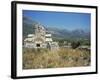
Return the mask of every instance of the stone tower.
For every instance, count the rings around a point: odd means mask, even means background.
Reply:
[[[35,43],[39,44],[44,43],[45,43],[45,36],[46,32],[43,26],[39,24],[36,24],[35,27],[35,41],[34,39]]]

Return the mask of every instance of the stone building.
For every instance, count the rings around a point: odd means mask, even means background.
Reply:
[[[33,34],[29,34],[28,33],[27,38],[24,39],[24,47],[29,48],[45,48],[54,49],[58,49],[59,47],[58,42],[54,42],[52,38],[52,34],[48,33],[47,32],[45,28],[41,25],[40,24],[36,24],[35,27],[35,33]]]

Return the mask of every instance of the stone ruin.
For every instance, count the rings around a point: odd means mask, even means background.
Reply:
[[[45,48],[53,50],[54,49],[58,49],[59,47],[58,42],[54,42],[52,38],[52,34],[48,33],[47,32],[45,28],[41,25],[40,24],[36,24],[35,27],[35,33],[33,34],[29,34],[28,33],[27,38],[24,39],[24,47],[27,48],[37,48],[35,49],[40,48]]]

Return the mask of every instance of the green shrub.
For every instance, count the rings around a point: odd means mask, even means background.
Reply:
[[[72,42],[71,46],[72,46],[73,49],[75,49],[80,46],[80,42]]]

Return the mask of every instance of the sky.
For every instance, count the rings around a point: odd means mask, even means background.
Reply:
[[[41,11],[27,10],[23,10],[23,16],[25,16],[31,18],[33,20],[38,22],[46,27],[46,26],[49,27],[54,27],[62,29],[72,30],[79,29],[90,30],[91,23],[90,19],[91,21],[91,15],[88,13],[82,13],[68,12],[57,12],[45,11]]]

